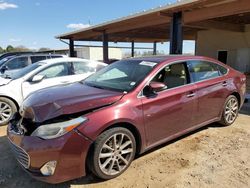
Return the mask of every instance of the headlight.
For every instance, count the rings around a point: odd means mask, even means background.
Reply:
[[[84,122],[88,120],[87,119],[86,117],[80,117],[78,118],[63,122],[50,124],[44,125],[41,126],[36,129],[31,135],[32,136],[36,136],[45,139],[51,139],[59,137],[74,129],[74,128],[78,126]]]

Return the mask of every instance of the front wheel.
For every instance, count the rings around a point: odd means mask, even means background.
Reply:
[[[106,180],[114,178],[118,176],[124,172],[130,165],[135,156],[136,148],[136,144],[135,139],[133,135],[129,130],[124,128],[119,127],[117,128],[113,128],[102,133],[97,139],[94,144],[92,152],[90,156],[88,166],[93,173],[100,178]]]
[[[0,126],[5,125],[7,124],[17,110],[17,108],[14,102],[9,99],[4,97],[0,97]]]
[[[230,95],[226,100],[223,111],[220,123],[223,125],[228,126],[234,123],[238,115],[239,109],[239,104],[238,100],[234,95]]]

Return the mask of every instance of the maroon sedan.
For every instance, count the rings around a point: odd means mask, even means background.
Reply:
[[[27,97],[19,111],[10,123],[8,129],[8,138],[18,161],[25,170],[37,179],[51,183],[58,183],[85,176],[88,171],[103,179],[110,179],[118,176],[126,170],[136,155],[165,142],[185,134],[196,129],[214,122],[219,122],[224,125],[231,125],[237,117],[239,109],[244,101],[246,86],[246,77],[239,72],[213,59],[194,56],[167,56],[163,57],[153,57],[126,59],[115,63],[109,66],[81,82],[41,90]]]

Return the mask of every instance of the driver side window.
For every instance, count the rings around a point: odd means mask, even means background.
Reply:
[[[59,77],[64,76],[68,76],[69,74],[69,72],[67,64],[58,64],[60,65],[55,65],[47,68],[36,75],[40,75],[44,76],[45,79]]]
[[[170,65],[167,66],[160,71],[152,80],[154,82],[158,82],[162,83],[166,85],[166,88],[162,90],[178,87],[181,86],[182,86],[188,83],[188,78],[186,72],[186,63],[182,62],[184,63],[178,63]]]

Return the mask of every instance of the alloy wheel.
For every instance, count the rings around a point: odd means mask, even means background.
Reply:
[[[0,123],[6,122],[7,121],[11,118],[12,112],[11,106],[8,104],[4,102],[0,102]]]
[[[238,103],[237,99],[233,98],[232,97],[229,101],[228,99],[227,105],[226,103],[224,115],[225,119],[229,125],[230,124],[233,123],[237,117],[238,113]]]
[[[108,138],[104,143],[100,151],[99,156],[99,167],[103,173],[110,176],[111,175],[116,175],[118,174],[125,169],[129,165],[131,160],[132,160],[134,151],[133,143],[129,136],[123,133],[117,133]]]

